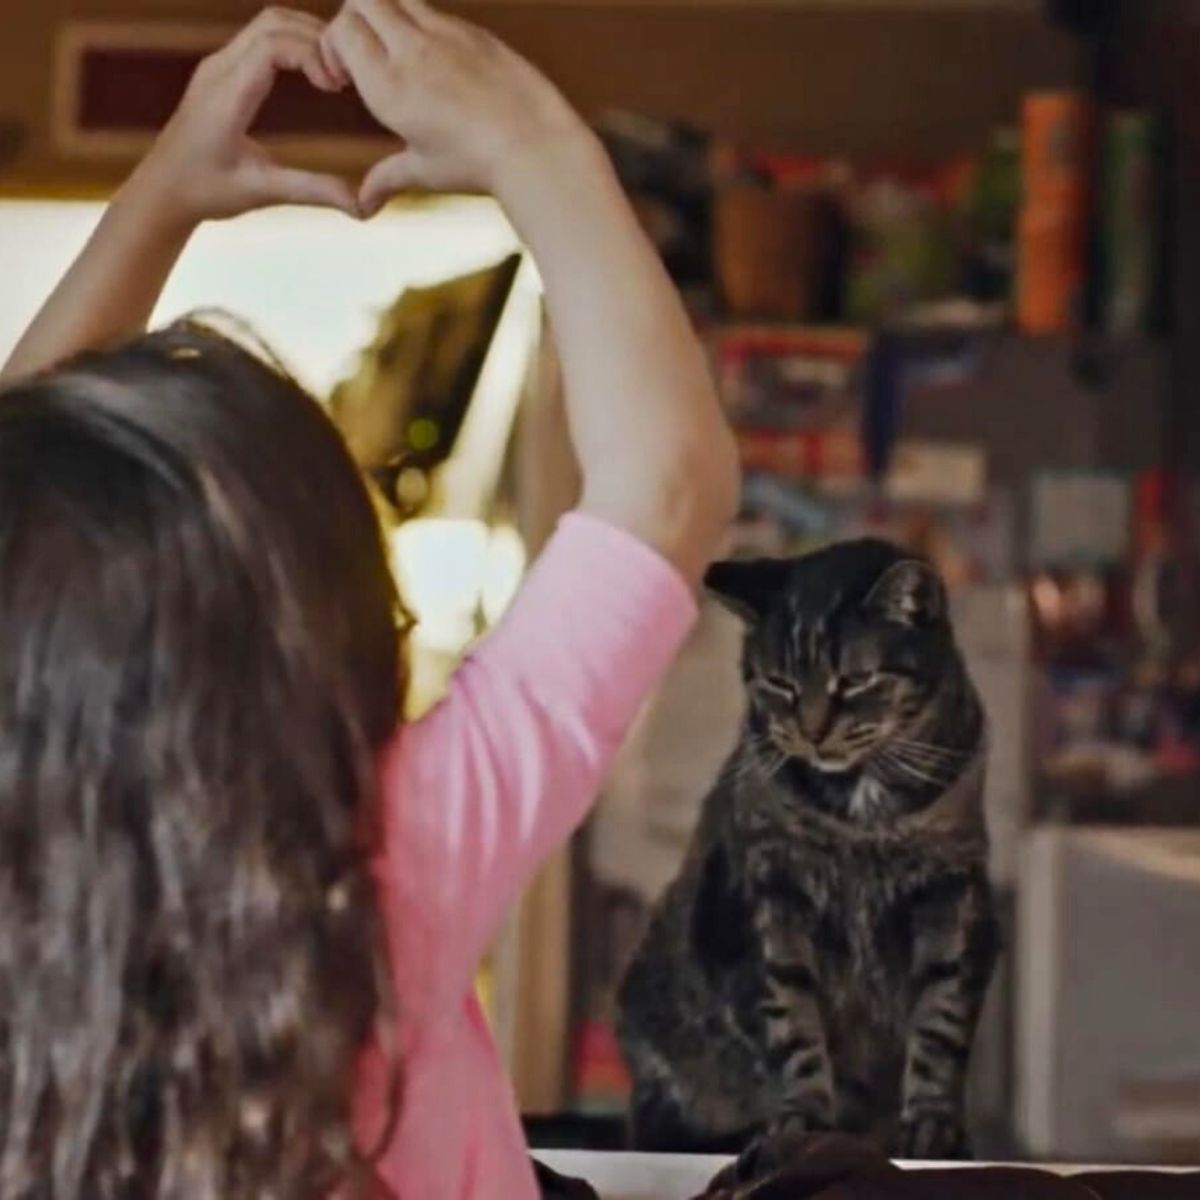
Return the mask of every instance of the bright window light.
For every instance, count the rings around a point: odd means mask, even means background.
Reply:
[[[418,642],[445,653],[460,653],[472,638],[487,573],[491,535],[486,523],[468,519],[426,518],[407,521],[393,531],[391,538],[394,565],[403,599],[418,622],[414,634]]]
[[[518,246],[515,235],[498,207],[490,200],[458,198],[422,204],[398,205],[365,224],[333,212],[296,208],[280,208],[202,227],[186,251],[154,316],[156,325],[196,309],[220,307],[249,322],[305,385],[322,398],[355,365],[355,354],[372,339],[379,312],[391,305],[406,286],[433,282],[494,264]],[[8,357],[19,336],[99,221],[104,205],[95,202],[0,200],[0,361]]]
[[[503,614],[514,597],[524,575],[527,558],[525,545],[518,531],[512,525],[500,524],[493,529],[487,552],[482,588],[481,600],[485,620],[489,626],[495,624]]]

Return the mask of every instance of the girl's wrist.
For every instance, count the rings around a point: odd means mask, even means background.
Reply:
[[[539,203],[565,183],[574,189],[587,180],[602,182],[612,174],[612,167],[606,151],[596,135],[583,122],[544,134],[541,138],[513,146],[497,164],[493,174],[492,191],[498,201],[514,216],[530,205]]]
[[[148,239],[185,243],[202,222],[203,218],[189,202],[186,188],[179,177],[178,169],[170,170],[167,164],[158,160],[153,149],[127,179],[114,196],[110,211],[114,217],[124,218]]]

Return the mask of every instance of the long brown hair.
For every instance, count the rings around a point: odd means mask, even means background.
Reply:
[[[351,1093],[357,1056],[389,1009],[369,860],[375,832],[375,758],[399,720],[401,615],[374,511],[351,459],[320,407],[283,373],[213,330],[188,322],[76,361],[0,392],[0,1194],[7,1200],[224,1200],[325,1197],[371,1176],[352,1140]]]

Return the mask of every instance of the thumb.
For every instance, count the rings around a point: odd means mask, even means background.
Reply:
[[[355,217],[359,216],[359,203],[352,187],[341,177],[280,166],[272,163],[262,163],[254,165],[252,187],[261,204],[291,204],[336,209]]]
[[[358,199],[360,215],[367,218],[373,217],[397,194],[408,190],[419,189],[424,186],[423,175],[419,159],[413,151],[406,149],[384,159],[371,168],[362,182]]]

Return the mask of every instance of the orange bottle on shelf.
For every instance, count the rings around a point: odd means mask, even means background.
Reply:
[[[1020,330],[1033,336],[1066,332],[1075,325],[1085,276],[1087,215],[1092,145],[1093,109],[1085,95],[1071,92],[1038,92],[1025,97],[1022,114],[1022,208],[1018,226],[1017,319]]]
[[[1089,165],[1093,118],[1092,104],[1082,92],[1032,92],[1024,98],[1022,110],[1022,172],[1025,204],[1082,206],[1086,199],[1089,186]]]
[[[1066,333],[1076,325],[1085,276],[1086,227],[1083,221],[1046,213],[1024,213],[1018,223],[1017,319],[1019,328],[1024,333],[1036,336]]]

